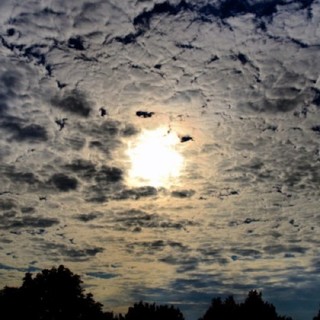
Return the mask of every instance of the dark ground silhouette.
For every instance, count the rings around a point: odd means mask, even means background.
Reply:
[[[84,290],[81,286],[82,282],[79,276],[74,274],[62,265],[57,268],[46,269],[34,276],[30,273],[26,273],[21,287],[17,288],[7,286],[0,290],[0,319],[5,320],[21,320],[25,319],[40,320],[184,320],[184,316],[179,309],[173,306],[165,305],[159,305],[142,302],[137,303],[130,307],[125,315],[115,315],[111,312],[104,312],[100,303],[95,301],[91,293],[85,294]],[[199,320],[293,320],[289,317],[277,315],[275,306],[269,302],[263,301],[261,293],[254,290],[249,292],[244,302],[237,303],[232,296],[223,300],[219,297],[213,299],[208,309]],[[313,318],[313,320],[320,320],[320,309],[318,315]]]

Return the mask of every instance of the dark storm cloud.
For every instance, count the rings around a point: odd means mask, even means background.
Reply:
[[[1,93],[9,97],[11,97],[18,93],[22,86],[22,74],[17,71],[13,70],[11,70],[3,73],[0,77],[0,85]]]
[[[116,193],[113,197],[114,200],[123,200],[132,199],[137,200],[141,198],[142,197],[147,197],[156,196],[158,192],[156,188],[149,186],[144,186],[146,187],[141,187],[129,189],[124,189],[119,192]]]
[[[212,22],[218,19],[224,20],[228,18],[248,14],[254,14],[256,18],[271,17],[278,11],[278,7],[288,4],[282,0],[262,1],[255,3],[251,1],[243,0],[228,0],[218,1],[214,3],[193,3],[183,0],[175,4],[165,1],[161,3],[156,3],[151,9],[146,9],[135,17],[134,18],[132,23],[136,31],[123,36],[116,37],[115,40],[127,45],[135,42],[139,36],[143,36],[146,32],[150,30],[151,22],[159,16],[177,16],[184,13],[189,13],[193,15],[195,20],[200,20],[205,23]],[[304,9],[309,7],[313,4],[314,0],[300,0],[296,3],[300,5],[300,9]],[[239,59],[242,63],[247,61],[244,55],[240,55]],[[261,21],[262,30],[266,29],[265,21]],[[189,48],[189,49],[193,48],[192,44]]]
[[[12,221],[7,224],[6,227],[9,228],[21,228],[25,229],[30,228],[48,228],[53,226],[59,224],[59,220],[54,218],[36,217],[27,216],[25,217],[20,218],[22,219]]]
[[[259,16],[271,15],[276,11],[276,7],[278,4],[282,4],[282,0],[268,1],[257,4],[252,4],[248,1],[236,0],[228,0],[217,2],[214,4],[209,3],[204,5],[200,3],[198,4],[193,4],[183,0],[176,4],[172,4],[167,1],[160,3],[156,3],[152,9],[144,11],[135,17],[133,21],[133,24],[138,31],[137,35],[140,35],[150,28],[150,21],[159,15],[177,15],[182,12],[191,12],[197,14],[198,18],[206,22],[211,18],[218,18],[223,19],[234,16],[249,13],[253,13]]]
[[[130,137],[135,135],[139,132],[138,127],[137,129],[134,125],[130,124],[125,124],[125,125],[121,130],[121,136],[126,137]]]
[[[317,106],[319,107],[320,105],[320,90],[318,89],[314,89],[315,94],[314,98],[312,102]]]
[[[313,131],[318,134],[320,134],[320,125],[314,125],[316,126],[312,126],[311,129]]]
[[[90,148],[99,150],[110,157],[113,150],[118,147],[122,144],[121,139],[129,138],[132,136],[136,135],[139,131],[133,124],[122,122],[112,119],[103,120],[93,126],[87,127],[79,124],[79,130],[90,137],[89,146]]]
[[[42,270],[33,266],[29,266],[28,268],[18,268],[4,264],[0,263],[0,270],[12,270],[21,272],[25,273],[30,272],[37,272]]]
[[[75,159],[70,163],[65,165],[64,167],[74,173],[79,177],[87,179],[92,179],[97,171],[95,165],[90,161],[82,159]]]
[[[250,110],[257,111],[263,111],[272,113],[273,112],[288,112],[293,110],[299,106],[303,101],[303,97],[302,96],[298,97],[297,95],[296,99],[282,99],[282,98],[271,100],[268,99],[262,100],[258,103],[250,102],[246,105]],[[280,96],[280,90],[276,93]],[[241,104],[240,107],[242,107]]]
[[[139,227],[139,228],[143,227],[147,227],[147,228],[155,224],[158,219],[158,216],[154,214],[149,214],[145,212],[140,210],[136,210],[132,209],[132,210],[125,211],[114,214],[114,216],[112,219],[116,226],[118,225],[119,227],[124,228]]]
[[[103,142],[99,140],[93,140],[89,142],[89,148],[92,149],[96,149],[108,156],[110,156],[112,151],[114,147],[118,145],[118,143],[117,141],[113,141]]]
[[[278,6],[286,5],[286,2],[282,0],[260,1],[256,3],[252,1],[244,0],[225,0],[220,2],[218,6],[210,4],[207,4],[202,11],[208,16],[213,15],[218,16],[222,19],[235,16],[242,15],[249,13],[253,14],[257,17],[266,17],[271,16],[278,11]],[[305,1],[303,0],[299,0],[295,2],[300,5],[300,9],[304,9],[310,6],[315,0],[309,0]]]
[[[123,188],[123,170],[119,168],[115,167],[111,167],[104,165],[99,168],[96,168],[94,175],[92,176],[93,180],[92,184],[87,188],[85,192],[86,194],[85,198],[87,202],[102,203],[106,202],[113,198],[116,193]],[[82,172],[82,174],[85,174],[84,177],[90,177],[86,175],[86,171]]]
[[[174,254],[167,255],[159,259],[160,262],[166,263],[170,265],[174,265],[176,268],[178,273],[182,273],[187,274],[185,273],[190,272],[196,270],[199,264],[199,260],[195,257],[189,256],[186,254],[181,254],[172,253]]]
[[[296,245],[297,246],[291,245],[285,245],[277,244],[279,245],[265,246],[263,249],[266,253],[272,255],[276,254],[291,253],[298,253],[303,254],[307,252],[308,248]]]
[[[249,224],[261,221],[261,220],[253,218],[247,218],[242,222],[245,224]]]
[[[88,248],[79,250],[73,249],[68,250],[67,252],[70,257],[75,258],[80,258],[93,257],[100,253],[101,253],[105,250],[103,248],[99,247],[94,247],[92,248]]]
[[[91,188],[88,193],[88,194],[85,198],[85,199],[87,202],[96,203],[104,203],[108,201],[109,200],[107,194],[106,196],[105,192],[98,188]]]
[[[84,117],[86,118],[89,117],[91,110],[91,106],[89,101],[84,93],[77,90],[73,90],[73,91],[66,93],[65,93],[63,97],[59,97],[57,96],[51,99],[51,102],[53,106],[69,113]]]
[[[35,143],[44,142],[48,140],[48,136],[46,128],[38,124],[27,124],[22,120],[18,118],[12,117],[5,117],[0,123],[0,129],[2,129],[8,133],[11,139],[20,142],[31,142]]]
[[[5,98],[0,94],[0,115],[2,115],[8,108]]]
[[[66,192],[77,189],[78,184],[78,180],[73,177],[70,177],[62,173],[56,173],[52,175],[48,182],[60,191],[65,192]]]
[[[276,168],[272,171],[269,167],[266,160],[262,161],[262,159],[252,158],[249,162],[243,163],[238,166],[238,165],[231,169],[227,170],[228,174],[234,172],[238,173],[237,179],[243,183],[248,183],[251,181],[258,181],[262,183],[266,183],[273,180],[277,173]],[[239,191],[235,190],[231,190],[225,189],[221,194],[221,198],[231,195],[235,196],[239,194]],[[230,175],[230,179],[228,176],[227,180],[232,179]],[[287,165],[291,166],[290,164]]]
[[[59,224],[59,220],[54,218],[49,218],[36,216],[38,217],[32,216],[25,216],[19,217],[16,215],[3,215],[0,219],[1,228],[4,229],[12,230],[19,229],[42,229],[49,228],[55,225]]]
[[[301,88],[297,88],[293,85],[299,86],[299,81],[301,81],[301,75],[285,73],[282,77],[283,84],[278,84],[272,85],[269,79],[261,81],[261,83],[257,84],[261,95],[257,98],[257,90],[246,89],[246,97],[241,97],[237,104],[238,108],[242,110],[271,113],[285,113],[290,112],[300,107],[311,104],[315,96],[314,91],[310,89],[311,87],[311,82],[309,87]]]
[[[187,301],[191,298],[192,294],[196,294],[197,289],[204,289],[210,287],[215,288],[221,288],[222,284],[222,280],[218,278],[216,279],[210,279],[206,278],[203,274],[199,274],[195,273],[197,274],[193,274],[191,278],[184,277],[178,277],[172,284],[172,285],[177,291],[182,292],[184,291],[188,297],[190,298],[183,301]],[[201,294],[198,290],[198,295],[204,295],[205,293],[204,292]],[[194,300],[197,301],[197,299]]]
[[[84,41],[81,36],[74,36],[76,37],[71,37],[68,41],[68,46],[69,48],[81,51],[85,50]]]
[[[0,199],[0,207],[1,211],[6,211],[11,210],[17,207],[17,205],[15,201],[11,199]]]
[[[46,48],[46,46],[40,45],[34,44],[36,45],[32,45],[25,48],[23,52],[24,57],[28,59],[29,60],[34,60],[37,64],[42,65],[46,65],[46,59],[44,51],[43,53],[43,48]]]
[[[46,141],[48,140],[47,133],[46,129],[43,127],[37,124],[31,124],[21,127],[17,126],[19,127],[14,128],[15,133],[13,137],[15,140],[20,141],[30,141],[34,142],[41,141]]]
[[[153,18],[159,15],[176,15],[181,12],[189,10],[193,12],[194,8],[190,3],[189,5],[186,1],[182,0],[176,5],[171,3],[167,1],[160,3],[156,3],[152,9],[150,10],[146,10],[135,17],[133,21],[133,24],[140,34],[139,35],[143,33],[149,29],[150,27],[150,23]]]
[[[179,242],[159,239],[160,240],[148,241],[134,242],[127,244],[127,250],[131,253],[142,255],[146,254],[147,255],[155,255],[159,252],[163,251],[165,248],[169,248],[171,250],[176,250],[180,252],[187,252],[189,251],[188,247]],[[165,261],[160,260],[163,262]]]
[[[226,265],[230,263],[230,259],[225,251],[219,248],[216,248],[210,245],[204,245],[199,248],[198,248],[197,252],[199,252],[200,256],[198,260],[202,263],[207,264],[211,264]]]
[[[102,213],[98,212],[90,212],[92,213],[84,214],[80,214],[75,216],[75,220],[76,219],[83,222],[89,222],[99,218],[102,216]]]
[[[22,184],[27,184],[31,186],[37,186],[40,182],[39,178],[34,174],[36,173],[26,171],[15,167],[10,165],[6,166],[7,165],[3,165],[0,169],[0,173],[5,177],[15,184],[15,183]]]
[[[185,219],[177,220],[170,219],[170,217],[164,215],[160,215],[153,213],[151,214],[141,210],[130,209],[132,210],[117,212],[115,213],[109,218],[111,223],[114,225],[115,229],[124,230],[130,230],[136,232],[140,232],[143,228],[160,229],[168,229],[185,230],[185,228],[190,227],[197,225],[198,224],[190,220]]]
[[[70,148],[77,151],[81,150],[85,145],[86,143],[86,139],[83,137],[78,136],[78,134],[79,133],[75,134],[70,133],[69,135],[64,137],[64,140],[66,148]]]
[[[10,99],[15,98],[18,94],[22,86],[22,74],[17,71],[13,70],[9,70],[11,71],[5,71],[0,77],[0,115],[5,113],[4,112],[8,110],[8,105],[10,101]]]
[[[191,198],[195,193],[195,191],[193,190],[175,190],[171,192],[171,196],[177,198]]]
[[[95,181],[100,185],[98,186],[104,186],[108,187],[110,184],[115,183],[121,182],[123,178],[123,171],[119,168],[116,167],[102,166],[97,172],[94,177]]]
[[[240,191],[230,188],[225,188],[221,187],[223,188],[217,189],[213,188],[209,190],[204,190],[204,194],[207,196],[214,197],[219,199],[222,200],[232,196],[236,196],[239,195]],[[236,171],[241,170],[237,167],[235,167],[234,170]],[[204,200],[203,196],[201,199]]]
[[[299,186],[302,188],[307,188],[316,189],[319,184],[320,180],[320,163],[316,162],[313,164],[307,163],[301,160],[297,160],[294,164],[287,164],[291,166],[291,171],[286,172],[284,176],[284,183],[289,186],[293,187],[294,186]]]
[[[244,65],[248,63],[249,61],[248,57],[244,54],[240,53],[237,55],[236,54],[236,58]]]
[[[262,257],[262,253],[258,250],[249,248],[231,248],[230,251],[232,255],[237,257],[238,260],[240,258],[245,259],[257,259]],[[235,260],[234,257],[233,260]]]
[[[74,245],[68,245],[57,243],[43,241],[40,245],[47,253],[50,258],[54,261],[62,257],[67,260],[76,262],[85,261],[91,259],[100,253],[101,253],[105,250],[100,247],[78,247]]]
[[[34,64],[43,66],[49,76],[53,75],[52,74],[52,66],[46,62],[46,55],[50,49],[51,45],[41,44],[31,44],[33,45],[25,44],[19,44],[10,41],[10,37],[16,33],[11,31],[6,37],[0,36],[1,41],[4,47],[5,47],[12,52],[15,56],[17,53],[27,61],[29,62],[33,62]],[[16,22],[15,20],[10,22]],[[11,28],[10,30],[15,30]]]
[[[117,277],[118,275],[116,274],[104,272],[89,272],[87,273],[86,274],[86,275],[100,279],[111,279]]]
[[[100,123],[95,126],[91,128],[81,128],[83,131],[93,136],[97,137],[102,138],[102,140],[110,139],[115,139],[119,134],[121,126],[121,122],[113,119],[105,119],[107,120],[102,120]]]
[[[314,258],[312,262],[312,266],[313,270],[311,271],[318,273],[320,272],[320,261],[319,257],[315,257],[317,258]]]
[[[32,214],[36,212],[36,209],[33,207],[21,207],[20,210],[22,214]]]
[[[284,3],[282,0],[268,1],[262,1],[258,3],[252,3],[248,1],[244,0],[225,0],[214,4],[209,3],[199,9],[200,14],[203,21],[207,21],[211,18],[218,17],[221,19],[225,19],[229,17],[232,17],[249,13],[253,13],[258,17],[266,16],[270,16],[277,11],[277,5]]]

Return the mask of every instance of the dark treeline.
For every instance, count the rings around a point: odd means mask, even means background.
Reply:
[[[100,303],[95,301],[90,293],[86,294],[81,286],[82,282],[79,276],[74,274],[67,268],[61,265],[58,268],[46,269],[34,276],[30,273],[26,273],[20,288],[4,287],[0,292],[0,319],[7,320],[21,320],[25,319],[40,320],[184,320],[184,316],[180,310],[174,306],[150,304],[145,302],[139,302],[128,308],[127,314],[114,315],[112,312],[104,312]],[[239,303],[234,300],[232,296],[225,299],[217,298],[213,299],[208,309],[199,320],[289,320],[293,320],[289,317],[278,315],[274,306],[267,302],[263,301],[262,294],[256,291],[250,291],[244,301]],[[320,310],[318,314],[312,320],[320,320]]]

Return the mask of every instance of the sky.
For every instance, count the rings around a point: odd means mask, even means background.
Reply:
[[[25,271],[35,272],[63,264],[81,276],[86,290],[108,310],[123,312],[137,300],[174,304],[182,310],[188,320],[194,320],[203,315],[213,297],[231,294],[242,300],[250,289],[262,290],[264,298],[275,305],[278,311],[297,320],[311,319],[318,311],[320,300],[319,210],[320,180],[320,0],[314,0],[120,0],[41,0],[1,0],[0,6],[0,286],[19,286]]]

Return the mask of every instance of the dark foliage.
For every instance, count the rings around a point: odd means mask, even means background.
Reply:
[[[113,312],[102,312],[102,304],[95,302],[91,293],[85,294],[84,290],[81,286],[82,282],[79,276],[74,274],[62,265],[57,268],[45,269],[34,276],[30,273],[26,273],[20,288],[4,287],[0,292],[0,320],[19,320],[23,319],[42,320],[184,320],[184,316],[179,309],[173,306],[165,305],[159,305],[142,302],[137,303],[130,307],[125,315],[114,316]],[[237,303],[231,295],[223,301],[220,297],[213,299],[211,305],[200,320],[292,320],[291,318],[278,315],[273,304],[262,300],[262,293],[254,290],[249,292],[244,302]],[[320,320],[320,312],[312,320]]]
[[[95,302],[91,294],[85,294],[81,286],[82,281],[78,275],[74,275],[71,271],[63,266],[59,266],[58,268],[46,269],[39,273],[33,278],[30,273],[26,273],[21,288],[12,288],[6,287],[0,291],[0,318],[4,320],[28,319],[39,320],[106,320],[110,320],[114,319],[112,314],[107,314],[102,312],[102,304]]]
[[[318,315],[313,318],[313,320],[320,320],[320,311],[319,309]]]
[[[157,306],[156,304],[151,304],[141,302],[134,304],[134,306],[129,308],[127,313],[123,319],[126,320],[184,320],[183,314],[181,313],[179,309],[174,307],[175,306],[161,305]]]
[[[222,302],[221,298],[214,298],[209,308],[205,314],[200,320],[236,320],[240,319],[253,320],[291,320],[291,318],[280,316],[276,313],[275,307],[271,304],[262,300],[262,294],[255,291],[250,291],[247,297],[243,303],[236,303],[231,295]]]

